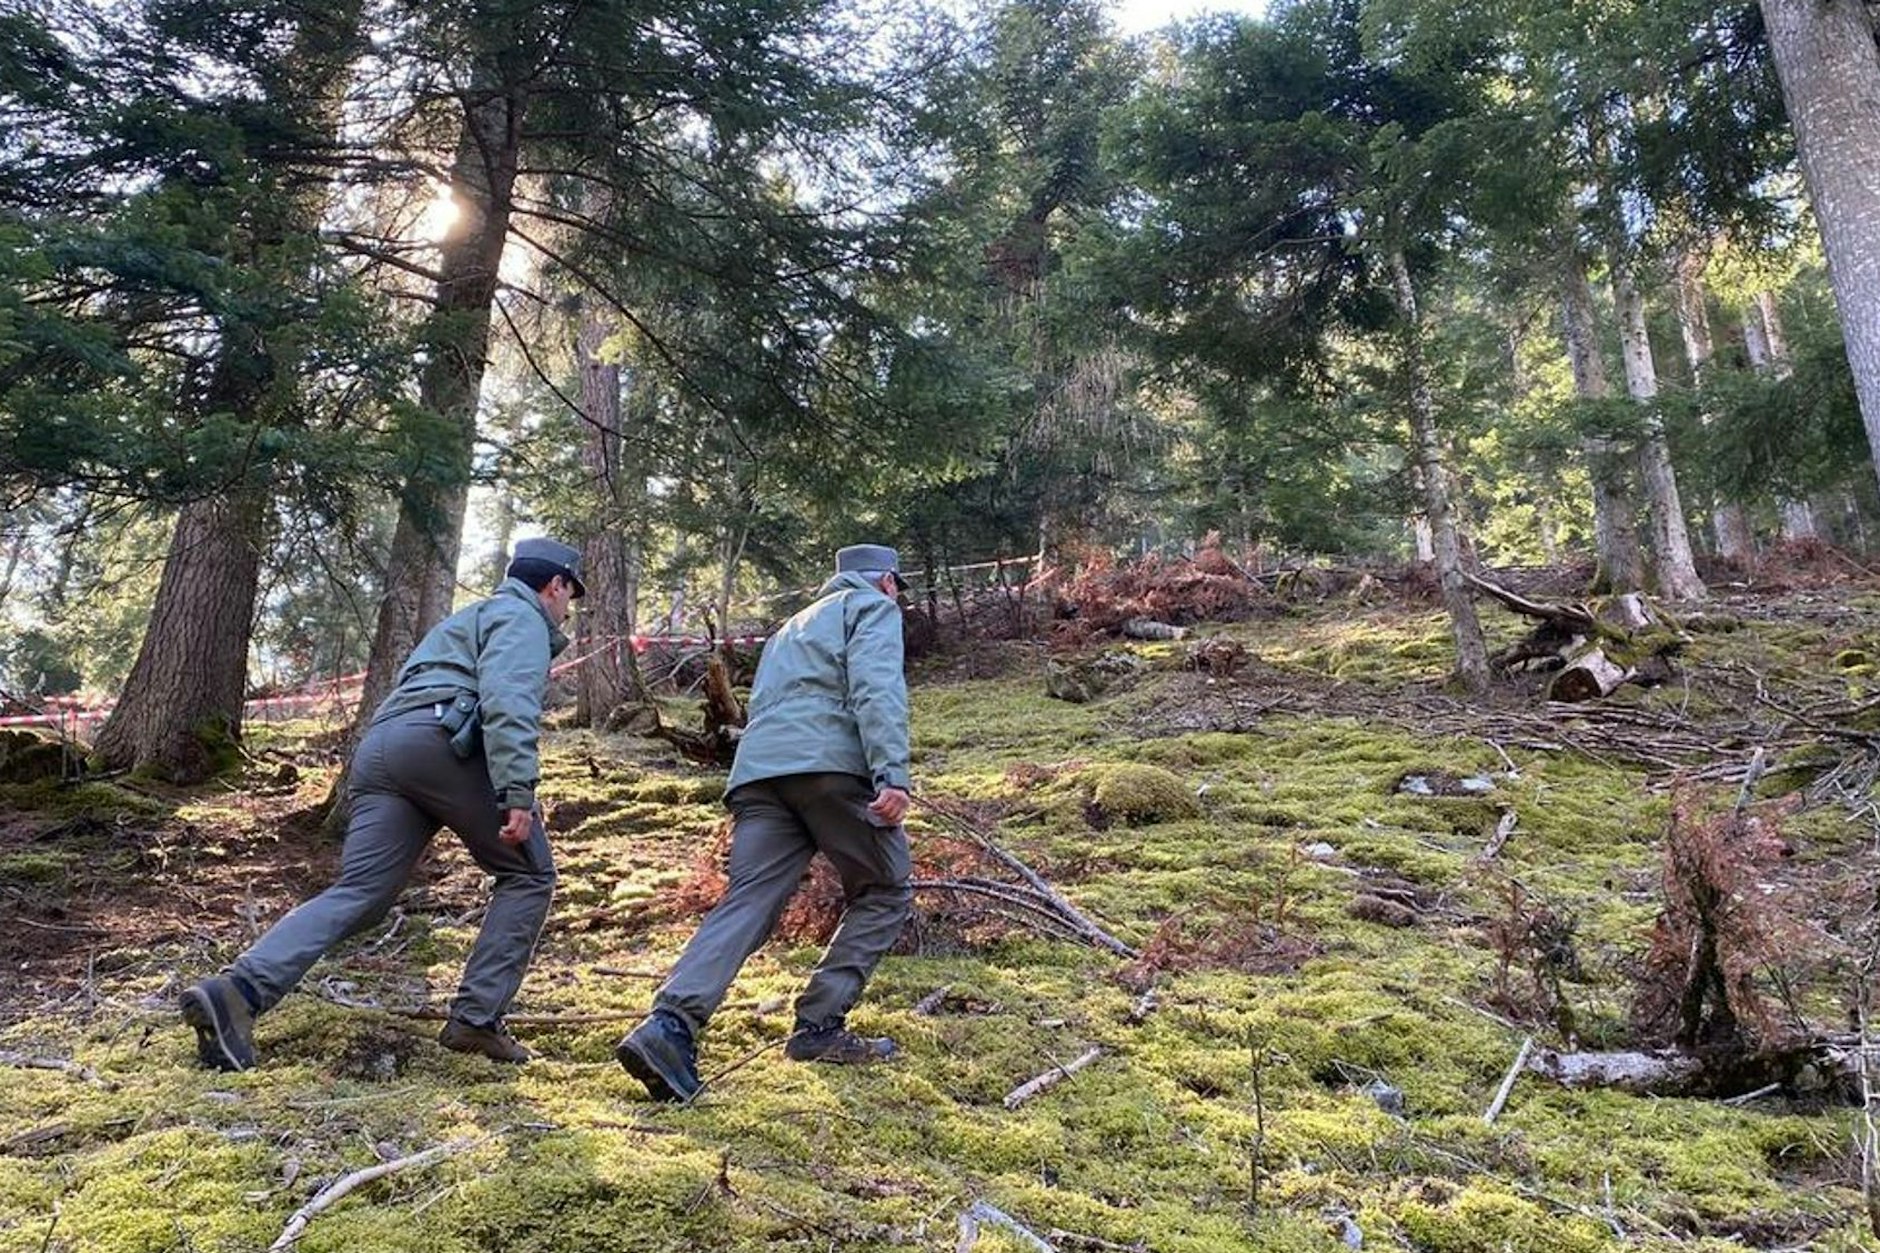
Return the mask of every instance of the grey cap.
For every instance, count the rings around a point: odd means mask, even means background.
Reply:
[[[557,572],[568,578],[573,586],[573,596],[577,599],[586,596],[586,587],[579,574],[581,555],[579,550],[569,545],[550,538],[530,538],[518,542],[512,553],[511,562],[523,560],[542,562],[558,568]]]
[[[836,555],[836,573],[885,571],[894,574],[897,586],[905,589],[906,585],[899,572],[899,553],[891,547],[872,544],[857,544],[840,548]]]

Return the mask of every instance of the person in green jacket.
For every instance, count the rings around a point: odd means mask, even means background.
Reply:
[[[449,826],[496,885],[439,1042],[448,1048],[514,1064],[532,1055],[507,1032],[502,1020],[520,985],[549,909],[556,876],[535,793],[539,775],[538,738],[550,662],[569,642],[560,630],[571,601],[584,595],[577,549],[550,539],[521,540],[495,594],[448,617],[427,633],[407,660],[356,749],[348,778],[349,823],[338,881],[285,916],[224,972],[182,993],[182,1017],[196,1031],[199,1058],[211,1068],[240,1072],[254,1066],[253,1020],[285,997],[317,959],[344,938],[382,919],[403,888],[418,857],[441,826]]]
[[[857,1036],[844,1023],[876,965],[894,944],[910,910],[911,857],[902,821],[909,804],[908,696],[904,677],[898,554],[892,548],[865,544],[842,548],[820,598],[783,624],[765,644],[725,796],[733,821],[726,893],[695,934],[655,997],[654,1012],[616,1046],[616,1058],[657,1100],[689,1100],[702,1086],[696,1070],[696,1039],[746,959],[768,938],[815,852],[827,856],[841,879],[846,904],[835,935],[795,1004],[796,1026],[784,1049],[792,1060],[855,1063],[885,1059],[896,1051],[890,1039]]]

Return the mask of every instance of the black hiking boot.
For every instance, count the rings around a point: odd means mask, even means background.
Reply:
[[[257,1060],[253,1042],[254,1013],[234,981],[226,976],[216,976],[187,989],[179,999],[183,1021],[196,1031],[199,1058],[205,1066],[222,1071],[239,1072],[252,1068]]]
[[[615,1056],[628,1073],[643,1084],[654,1100],[670,1102],[690,1101],[703,1085],[696,1071],[695,1046],[689,1028],[675,1016],[663,1011],[656,1011],[616,1045]]]

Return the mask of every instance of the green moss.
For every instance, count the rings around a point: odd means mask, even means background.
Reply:
[[[1108,818],[1132,825],[1199,816],[1200,809],[1192,788],[1168,770],[1155,766],[1125,763],[1094,765],[1079,773],[1078,781],[1091,803]]]
[[[1845,1171],[1846,1114],[1565,1091],[1524,1076],[1494,1128],[1480,1118],[1522,1038],[1480,1014],[1501,976],[1488,932],[1514,888],[1577,920],[1586,982],[1568,986],[1585,1033],[1624,1023],[1625,967],[1651,920],[1666,801],[1638,769],[1504,742],[1518,774],[1486,743],[1307,713],[1264,717],[1243,732],[1165,733],[1195,678],[1151,663],[1123,690],[1081,707],[1044,698],[1041,653],[1015,644],[964,681],[959,661],[931,662],[913,691],[920,789],[1000,815],[996,834],[1082,908],[1154,955],[1138,964],[1014,928],[963,953],[894,955],[882,965],[851,1021],[902,1043],[893,1065],[858,1069],[800,1066],[781,1055],[793,997],[818,959],[814,944],[773,944],[754,955],[700,1042],[709,1091],[688,1109],[653,1107],[611,1054],[694,929],[695,917],[631,910],[632,926],[562,927],[595,907],[661,902],[690,873],[723,824],[722,776],[663,762],[659,746],[560,728],[545,739],[544,785],[563,882],[517,1011],[567,1019],[516,1029],[543,1056],[518,1072],[440,1049],[434,1025],[295,996],[260,1021],[261,1068],[235,1077],[201,1071],[167,1003],[177,982],[222,963],[243,943],[240,921],[214,914],[94,972],[95,1015],[75,999],[0,1027],[0,1049],[79,1059],[116,1088],[40,1070],[1,1074],[0,1250],[38,1253],[60,1197],[59,1248],[245,1250],[264,1248],[318,1184],[371,1161],[466,1135],[497,1135],[472,1154],[364,1187],[314,1222],[304,1250],[784,1250],[954,1247],[960,1211],[982,1197],[1023,1221],[1171,1253],[1342,1248],[1336,1215],[1352,1214],[1370,1248],[1575,1250],[1619,1247],[1600,1215],[1610,1212],[1640,1245],[1724,1248],[1729,1232],[1762,1232],[1784,1247],[1867,1248]],[[1229,630],[1293,681],[1393,684],[1439,680],[1449,663],[1441,615],[1387,609],[1347,618],[1311,609]],[[314,971],[388,1004],[440,1003],[454,985],[482,903],[480,875],[444,840],[393,944],[362,936]],[[116,822],[163,821],[173,806],[97,784],[42,793],[45,808],[84,795],[60,844],[8,846],[0,877],[78,894],[107,887],[136,849]],[[1843,679],[1831,660],[1866,637],[1753,625],[1692,643],[1692,660]],[[1864,853],[1872,836],[1840,811],[1820,809],[1786,823],[1796,865],[1836,866]],[[1376,881],[1408,882],[1429,906],[1417,926],[1391,929],[1347,914],[1355,893]],[[1488,797],[1407,797],[1392,790],[1407,771],[1493,775]],[[177,795],[199,831],[254,821],[219,788]],[[1097,1044],[1103,1057],[1010,1112],[1006,1093]],[[945,866],[959,848],[944,823],[915,811],[916,854]],[[1491,867],[1473,861],[1505,809],[1519,822]],[[1404,1117],[1383,1110],[1365,1087],[1375,1079],[1402,1090]],[[1143,982],[1154,982],[1161,1007],[1133,1020]],[[930,1015],[912,1007],[943,984],[952,996]],[[1647,707],[1705,699],[1701,682]],[[1021,1247],[989,1227],[976,1248]],[[1259,1206],[1248,1196],[1259,1135]]]

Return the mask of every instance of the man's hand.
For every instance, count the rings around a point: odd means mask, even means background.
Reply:
[[[512,808],[507,810],[506,819],[499,833],[499,838],[502,842],[513,845],[521,845],[529,839],[533,828],[533,810],[528,808]]]
[[[910,801],[908,793],[904,789],[889,786],[881,788],[874,799],[868,807],[868,812],[887,826],[896,826],[901,823],[909,807]]]

